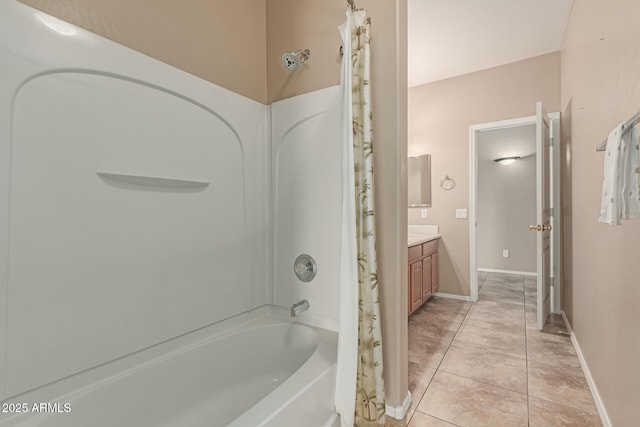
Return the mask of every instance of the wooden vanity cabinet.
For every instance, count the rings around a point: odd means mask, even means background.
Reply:
[[[437,251],[438,243],[438,239],[412,246],[408,248],[408,260],[409,264],[408,275],[409,280],[408,287],[408,312],[411,314],[430,298],[433,293],[437,291],[439,282],[438,279],[438,256]]]

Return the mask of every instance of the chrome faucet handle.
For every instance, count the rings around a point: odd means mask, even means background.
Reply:
[[[317,266],[315,261],[310,255],[306,254],[302,254],[295,259],[294,266],[294,272],[300,281],[305,282],[310,282],[315,277],[317,270]]]

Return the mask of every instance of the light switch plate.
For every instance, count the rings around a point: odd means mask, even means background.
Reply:
[[[422,219],[426,219],[428,216],[427,210],[428,209],[425,208],[421,209],[421,217]]]
[[[456,209],[456,218],[459,219],[465,219],[468,217],[467,213],[467,209]]]

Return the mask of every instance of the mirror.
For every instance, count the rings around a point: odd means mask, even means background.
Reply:
[[[408,158],[408,203],[409,207],[431,207],[431,157],[429,153],[428,154]]]

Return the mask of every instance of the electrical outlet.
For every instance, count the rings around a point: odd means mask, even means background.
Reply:
[[[421,217],[422,219],[426,219],[428,216],[427,210],[428,209],[425,208],[421,209]]]
[[[510,254],[508,249],[503,249],[503,250],[502,254],[503,258],[509,258]]]

